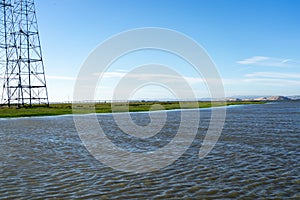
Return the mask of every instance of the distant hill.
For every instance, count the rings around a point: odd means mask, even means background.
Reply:
[[[295,95],[293,96],[288,96],[288,98],[290,98],[292,100],[300,100],[300,95]]]
[[[296,100],[300,100],[300,96],[294,96],[290,97],[282,96],[274,96],[264,97],[254,96],[250,96],[244,97],[240,96],[238,97],[234,97],[226,98],[227,101],[283,101]]]
[[[256,98],[253,100],[260,101],[284,101],[291,100],[290,98],[283,96],[272,96],[270,97],[264,97]]]

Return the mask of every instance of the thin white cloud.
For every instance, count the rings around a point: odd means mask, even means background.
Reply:
[[[205,79],[204,79],[200,77],[185,77],[187,76],[184,77],[186,81],[190,84],[196,84],[205,83]]]
[[[244,65],[258,66],[275,67],[292,67],[296,65],[298,65],[300,64],[290,59],[282,58],[278,58],[262,56],[252,56],[254,57],[244,59],[236,62],[239,64]]]
[[[238,78],[223,78],[222,81],[224,85],[236,85],[241,84],[241,81],[242,83],[244,79]]]
[[[284,86],[282,85],[289,86],[300,86],[300,74],[298,73],[293,74],[291,73],[286,73],[266,72],[255,72],[257,73],[247,74],[243,77],[245,78],[223,78],[222,81],[225,87],[226,86],[239,86],[247,88],[251,87],[252,84],[257,84],[261,86],[262,89],[265,86]]]
[[[286,63],[293,60],[289,59],[286,59],[280,62],[282,63]]]
[[[287,73],[271,72],[256,72],[254,73],[246,74],[245,77],[254,78],[271,78],[288,79],[300,79],[300,73]]]
[[[249,58],[239,61],[236,62],[239,64],[247,65],[252,64],[256,64],[260,62],[265,61],[270,59],[269,57],[259,56],[255,56],[250,58]]]
[[[253,72],[255,73],[246,74],[244,79],[243,82],[250,83],[255,83],[263,85],[282,86],[293,86],[300,85],[300,73],[290,73],[270,72]]]
[[[120,78],[126,75],[126,72],[122,72],[116,71],[118,72],[104,72],[103,74],[101,73],[95,73],[92,75],[97,76],[103,75],[102,76],[102,78]]]
[[[147,81],[147,80],[151,81],[160,79],[167,80],[167,82],[181,82],[184,80],[191,84],[199,83],[203,83],[205,81],[203,78],[199,77],[178,76],[168,74],[160,73],[148,73],[140,74],[142,73],[114,72],[104,72],[102,78],[105,79],[119,79],[124,77],[128,78],[132,79],[141,80]],[[98,76],[101,74],[96,74],[96,72],[94,75]]]
[[[66,80],[73,81],[77,79],[75,77],[63,76],[58,76],[46,75],[46,79],[55,80]]]
[[[249,83],[255,83],[260,84],[266,86],[266,85],[273,86],[293,86],[300,85],[300,80],[294,80],[284,79],[268,78],[252,78],[250,79],[245,79],[244,82]]]

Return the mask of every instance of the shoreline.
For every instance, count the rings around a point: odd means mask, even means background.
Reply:
[[[111,103],[100,103],[94,104],[86,103],[78,104],[64,103],[59,104],[50,104],[49,107],[43,106],[34,106],[30,107],[14,108],[0,107],[0,118],[17,118],[51,116],[71,115],[76,114],[94,114],[92,113],[101,114],[108,114],[112,113],[111,108]],[[207,108],[212,108],[224,106],[241,105],[260,104],[264,104],[268,102],[256,101],[228,102],[222,102],[224,101],[216,102],[201,101],[197,102],[184,102],[168,101],[164,102],[156,101],[151,102],[130,102],[129,105],[129,112],[141,112],[158,111],[167,110],[165,111],[175,110]],[[123,106],[129,104],[127,103],[115,103],[114,107],[115,106],[120,106],[121,110],[117,113],[127,112]],[[184,103],[185,105],[182,109],[180,106],[180,103]],[[157,105],[157,103],[161,107],[153,107],[153,105]],[[195,103],[198,103],[198,106],[195,106]]]

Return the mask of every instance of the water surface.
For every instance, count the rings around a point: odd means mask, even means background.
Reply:
[[[198,159],[198,152],[207,129],[210,117],[210,109],[201,110],[201,120],[196,138],[193,143],[183,156],[174,163],[159,171],[140,174],[132,174],[116,171],[94,159],[84,147],[76,131],[72,116],[43,117],[10,119],[0,119],[0,199],[11,198],[27,199],[50,198],[68,199],[75,198],[128,199],[134,198],[138,199],[145,198],[157,199],[164,198],[188,198],[192,199],[207,198],[287,198],[300,198],[300,147],[300,102],[283,102],[273,104],[238,106],[228,108],[226,122],[221,136],[217,144],[207,157],[203,159]],[[98,119],[110,139],[120,147],[135,152],[154,150],[162,147],[168,143],[176,133],[180,119],[180,111],[168,112],[166,124],[162,132],[146,140],[137,140],[123,133],[116,125],[111,115],[98,115]],[[138,125],[146,125],[150,121],[148,113],[133,113],[132,117]]]

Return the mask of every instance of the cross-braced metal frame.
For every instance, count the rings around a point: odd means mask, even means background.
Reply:
[[[2,104],[10,106],[15,105],[19,107],[26,105],[43,104],[49,105],[44,68],[36,16],[34,1],[32,0],[14,0],[13,4],[10,0],[3,0],[0,4],[1,8],[1,12],[0,17],[1,17],[0,48],[1,53],[0,56],[2,66],[5,66],[2,96]]]

